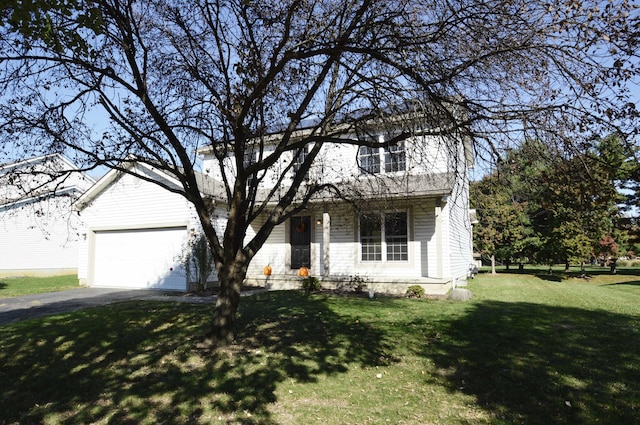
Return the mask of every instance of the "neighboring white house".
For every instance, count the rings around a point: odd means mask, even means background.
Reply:
[[[299,287],[299,270],[303,265],[327,287],[342,285],[357,275],[376,291],[404,293],[409,285],[420,284],[431,294],[446,294],[453,286],[466,280],[472,260],[472,240],[469,210],[467,169],[473,164],[470,143],[430,136],[416,136],[397,145],[382,149],[326,143],[307,176],[307,184],[332,183],[346,193],[357,196],[357,203],[348,203],[334,196],[315,196],[305,211],[276,227],[249,267],[247,281],[275,288]],[[188,287],[186,273],[181,264],[186,242],[200,227],[193,208],[184,197],[129,173],[110,171],[78,200],[76,206],[85,225],[80,252],[79,278],[82,285],[111,287],[183,289]],[[224,229],[226,210],[218,183],[223,179],[210,147],[199,151],[204,157],[203,194],[212,196],[215,203],[214,218],[219,229]],[[279,159],[261,181],[259,188],[262,195],[270,190],[285,166],[300,159],[288,152]],[[129,164],[150,179],[159,179],[179,192],[180,184],[149,165]],[[234,175],[232,156],[225,165],[229,177]],[[246,151],[244,161],[254,161],[254,153]],[[262,273],[268,264],[273,273],[267,277]],[[254,236],[256,228],[249,228],[247,239]],[[270,155],[268,146],[261,155]],[[385,141],[383,132],[376,136]]]
[[[71,206],[77,197],[93,184],[94,180],[86,174],[76,171],[58,175],[62,171],[78,169],[69,160],[58,154],[52,154],[0,166],[0,276],[75,274],[77,270],[78,260],[79,221]]]

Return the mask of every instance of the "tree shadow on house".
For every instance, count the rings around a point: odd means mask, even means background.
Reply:
[[[346,372],[349,364],[368,366],[384,365],[394,361],[387,354],[390,344],[379,331],[350,317],[337,314],[328,306],[323,296],[308,296],[297,292],[260,294],[241,306],[238,328],[239,344],[215,351],[200,338],[207,328],[212,306],[164,302],[129,302],[18,323],[0,328],[3,351],[0,355],[0,409],[7,422],[42,423],[46,420],[64,424],[78,424],[102,422],[125,424],[152,423],[174,424],[222,422],[249,424],[275,424],[268,406],[278,400],[278,386],[285,382],[314,382],[320,378]]]
[[[480,406],[493,414],[495,424],[581,424],[594,423],[637,424],[640,417],[640,331],[637,317],[602,312],[525,303],[507,303],[490,301],[477,304],[463,317],[447,324],[447,328],[441,332],[442,338],[425,345],[422,355],[435,360],[436,370],[430,378],[446,386],[452,391],[472,395]]]

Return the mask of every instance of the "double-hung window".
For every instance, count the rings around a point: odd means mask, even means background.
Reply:
[[[382,261],[382,225],[381,216],[377,214],[371,214],[369,215],[362,215],[360,218],[360,236],[362,257],[362,261]]]
[[[384,170],[384,173],[389,173],[405,171],[407,167],[406,155],[404,142],[400,142],[396,144],[387,146],[382,150],[376,147],[360,146],[358,153],[358,163],[361,174],[377,174]],[[382,161],[384,165],[382,169]]]
[[[385,164],[385,173],[404,171],[406,170],[406,157],[404,143],[400,142],[395,145],[391,145],[385,148],[384,158]]]
[[[358,158],[359,166],[361,174],[376,174],[380,172],[380,157],[379,148],[374,148],[366,146],[361,146],[359,149]]]
[[[401,212],[399,213],[390,213],[384,215],[385,224],[384,227],[387,261],[404,261],[408,260],[407,212]]]
[[[293,168],[294,173],[297,174],[300,169],[301,168],[309,153],[309,145],[305,145],[294,157]],[[309,174],[308,170],[304,177],[306,179],[305,180],[309,178]]]
[[[408,221],[406,212],[392,212],[394,213],[374,214],[366,214],[360,216],[360,234],[361,256],[361,261],[384,261],[390,262],[397,261],[408,261]]]
[[[257,163],[257,154],[259,153],[252,150],[244,153],[243,158],[243,165],[245,169],[250,166],[256,163]],[[255,174],[252,174],[247,177],[247,187],[251,187],[255,178]]]

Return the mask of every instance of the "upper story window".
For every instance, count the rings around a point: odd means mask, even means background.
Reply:
[[[360,215],[360,234],[361,256],[361,261],[383,261],[383,252],[385,260],[389,262],[396,261],[408,261],[408,225],[407,212],[393,212],[395,213],[373,214]]]
[[[299,171],[307,157],[309,153],[309,147],[310,146],[306,145],[299,152],[298,154],[294,156],[293,169],[294,173],[297,173]],[[310,178],[309,177],[309,173],[308,170],[304,177],[306,179]]]
[[[362,174],[375,174],[380,173],[382,169],[386,173],[398,172],[406,170],[406,156],[404,143],[400,142],[396,144],[388,146],[383,149],[364,146],[359,148],[358,157],[358,164]],[[384,160],[384,167],[381,166]]]
[[[375,174],[380,172],[380,159],[379,148],[373,148],[365,146],[361,146],[359,149],[358,158],[359,167],[362,174]]]
[[[250,152],[245,152],[243,158],[243,165],[245,169],[250,166],[257,163],[258,161],[258,152],[252,151],[248,151]],[[252,174],[247,177],[247,186],[252,186],[254,182],[255,178],[255,174]]]
[[[252,151],[248,152],[245,152],[243,156],[243,164],[245,168],[257,162],[257,157],[256,152]]]
[[[385,148],[384,152],[385,170],[386,173],[392,172],[405,171],[406,169],[406,157],[404,143],[400,141],[398,144],[389,146]]]

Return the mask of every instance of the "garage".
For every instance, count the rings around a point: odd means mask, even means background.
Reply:
[[[186,290],[186,275],[183,267],[180,263],[181,252],[187,239],[187,227],[182,227],[166,227],[142,229],[109,230],[95,231],[93,237],[93,273],[92,286],[101,287],[115,287],[144,289],[148,288],[174,290]]]

